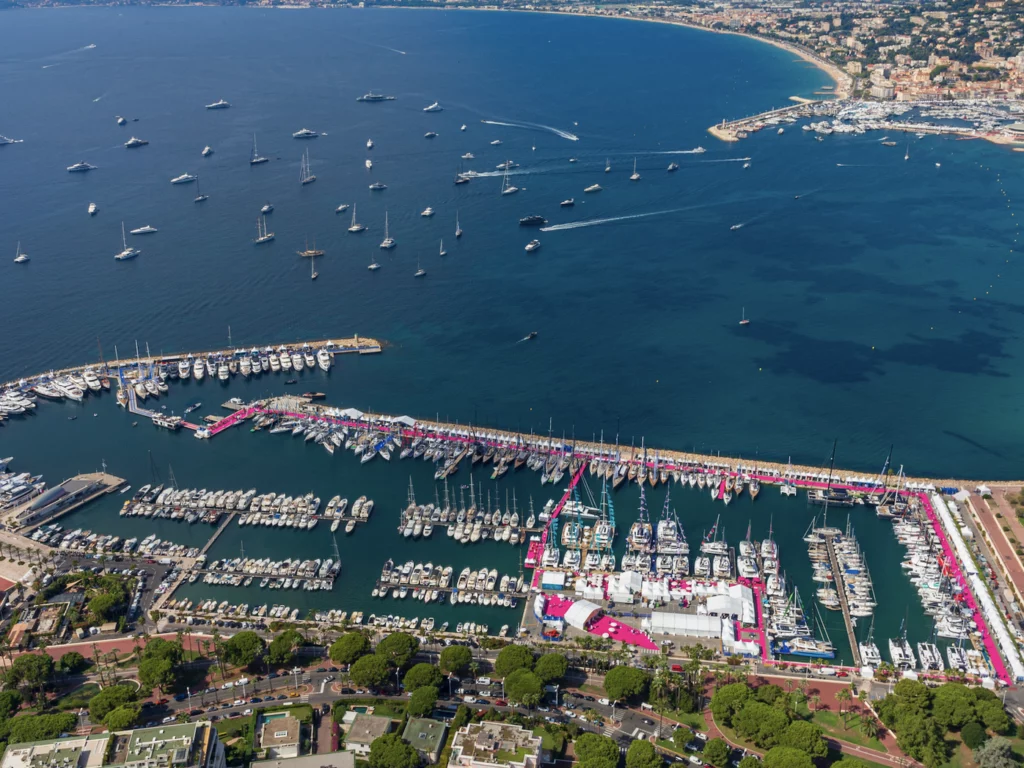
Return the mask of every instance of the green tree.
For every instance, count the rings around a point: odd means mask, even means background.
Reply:
[[[15,690],[0,692],[0,721],[5,720],[15,715],[18,711],[22,702],[22,696]],[[1,739],[3,734],[0,734]]]
[[[805,752],[813,758],[826,756],[828,751],[827,745],[823,737],[821,728],[815,724],[808,721],[799,720],[789,724],[779,740],[779,744],[799,749]]]
[[[896,729],[898,746],[906,754],[932,768],[941,764],[945,760],[947,749],[944,739],[944,733],[934,718],[918,712],[910,712],[900,717]]]
[[[411,667],[405,675],[403,682],[407,691],[415,691],[421,687],[430,686],[437,688],[442,684],[443,677],[439,668],[433,665],[426,663],[420,663]]]
[[[332,661],[339,664],[351,664],[361,657],[371,652],[371,645],[369,639],[360,632],[351,632],[341,636],[330,646],[329,655]]]
[[[416,717],[424,717],[430,714],[434,709],[438,696],[438,687],[428,685],[419,687],[413,691],[408,704],[407,711],[409,716]]]
[[[513,671],[506,676],[504,682],[504,691],[507,698],[511,701],[527,706],[538,704],[542,694],[543,684],[540,678],[533,672],[525,668],[520,668]]]
[[[420,763],[419,755],[413,747],[402,740],[401,736],[396,733],[390,733],[375,739],[371,744],[368,761],[371,768],[417,768]]]
[[[45,685],[54,671],[54,663],[51,657],[45,654],[27,653],[16,657],[10,665],[5,677],[7,686],[17,689],[24,690],[40,704],[44,698]]]
[[[619,749],[617,743],[611,738],[594,733],[588,732],[582,734],[575,740],[574,749],[578,765],[582,768],[606,768],[609,764],[613,768],[617,765],[619,758]]]
[[[540,657],[536,662],[534,669],[535,674],[546,684],[554,683],[563,679],[568,669],[568,662],[565,656],[560,653],[548,653]]]
[[[184,654],[182,644],[178,641],[170,641],[157,637],[148,640],[143,650],[142,659],[165,659],[170,661],[173,666],[180,664],[182,662]]]
[[[370,655],[359,658],[351,667],[350,674],[352,681],[359,686],[378,687],[384,684],[388,679],[390,671],[387,659],[381,656]]]
[[[71,712],[49,715],[34,715],[30,717],[17,717],[10,720],[11,725],[7,743],[17,743],[39,741],[57,738],[60,734],[74,729],[77,722],[77,716]]]
[[[785,712],[773,706],[754,700],[748,700],[740,711],[736,713],[732,719],[732,724],[738,734],[753,741],[759,747],[768,749],[779,744],[782,736],[790,724],[789,718]]]
[[[731,751],[729,746],[721,737],[708,740],[704,747],[702,755],[704,761],[709,764],[718,768],[725,768],[728,764],[729,756]]]
[[[614,701],[624,701],[636,697],[641,697],[646,693],[651,677],[647,672],[633,667],[623,666],[616,666],[606,674],[604,682],[604,689],[608,698]]]
[[[89,703],[90,718],[96,722],[103,722],[107,714],[113,710],[124,705],[135,701],[137,697],[133,686],[127,685],[115,685],[106,687],[93,696]]]
[[[735,683],[717,688],[711,700],[710,707],[716,721],[726,726],[730,726],[735,715],[744,705],[750,696],[750,691],[746,684],[740,683]]]
[[[965,745],[972,750],[976,750],[979,747],[988,739],[988,735],[984,727],[979,722],[968,722],[961,730],[961,737]]]
[[[175,681],[174,665],[169,658],[148,658],[141,661],[138,666],[139,681],[147,689],[157,688],[162,692],[166,692],[173,688]]]
[[[111,731],[119,731],[131,729],[135,726],[138,720],[141,709],[140,705],[136,703],[130,703],[118,707],[110,711],[102,721]]]
[[[467,671],[472,660],[472,654],[469,648],[459,645],[453,645],[445,648],[441,651],[440,656],[439,663],[441,671],[446,674],[454,674],[459,676],[463,675]]]
[[[765,754],[763,763],[764,768],[813,768],[813,763],[810,756],[798,749],[782,746],[778,746],[771,749]]]
[[[979,720],[989,729],[998,733],[1003,733],[1008,730],[1010,722],[1000,700],[993,692],[983,688],[974,689],[975,707]]]
[[[840,760],[831,764],[830,768],[872,768],[876,764],[866,762],[852,757],[845,757]]]
[[[521,669],[533,670],[534,658],[532,651],[524,646],[510,645],[503,648],[498,655],[494,665],[494,672],[499,678],[504,678],[514,671]]]
[[[85,669],[88,663],[82,654],[75,651],[71,651],[62,655],[57,663],[58,670],[68,674],[75,674]]]
[[[974,751],[974,758],[981,768],[1016,768],[1016,763],[1014,759],[1010,741],[1005,738],[997,736],[985,742]]]
[[[293,662],[296,649],[303,644],[303,636],[295,629],[288,629],[275,637],[268,646],[268,658],[272,665],[288,665]]]
[[[664,761],[651,742],[644,740],[637,740],[632,742],[627,752],[625,762],[626,768],[663,768]]]
[[[383,639],[378,643],[374,653],[383,658],[392,666],[402,668],[415,656],[419,649],[419,641],[412,635],[402,632],[394,632]]]
[[[738,768],[762,768],[760,760],[756,756],[748,755],[741,759]]]
[[[692,732],[687,728],[679,727],[674,730],[672,736],[672,740],[675,746],[678,750],[682,751],[685,747],[692,739]]]
[[[236,634],[224,643],[225,662],[242,667],[249,667],[262,658],[267,644],[260,635],[250,630],[245,630]]]

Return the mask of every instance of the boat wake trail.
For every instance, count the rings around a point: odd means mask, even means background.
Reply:
[[[109,91],[102,94],[100,96],[93,99],[93,103],[96,103],[100,101],[108,95]]]
[[[506,171],[492,171],[478,172],[474,171],[463,174],[470,178],[504,177]],[[520,168],[507,171],[508,176],[514,176],[527,175],[547,172],[543,170],[531,170]]]
[[[407,55],[407,52],[397,49],[392,48],[385,46],[381,45],[383,46],[378,46],[386,50],[397,53],[401,55]]]
[[[744,157],[740,158],[732,158],[712,159],[697,161],[703,163],[718,163],[741,162],[747,162],[751,161],[752,157]]]
[[[47,69],[58,66],[61,64],[59,63],[56,63],[52,64],[43,65],[41,69]]]
[[[568,230],[624,221],[682,212],[704,206],[690,206],[675,209],[620,216],[585,220],[581,221],[564,223],[541,228],[540,232],[550,232]]]
[[[674,155],[701,154],[707,151],[704,148],[699,146],[689,150],[672,150],[660,151],[644,154]]]
[[[579,137],[573,133],[550,126],[539,124],[524,122],[508,122],[489,120],[483,119],[480,123],[491,125],[518,128],[530,130],[550,132],[557,136],[572,141],[579,141]]]

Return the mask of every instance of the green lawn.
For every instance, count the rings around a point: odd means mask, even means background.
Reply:
[[[604,687],[587,684],[583,684],[585,685],[579,686],[579,690],[589,694],[601,697],[605,697]]]
[[[691,713],[686,713],[676,710],[666,708],[664,709],[657,709],[655,714],[663,714],[666,719],[670,719],[699,731],[706,731],[708,727],[703,712]],[[652,719],[657,719],[657,716]]]
[[[811,713],[803,701],[797,706],[797,713],[802,717],[810,720],[821,727],[826,734],[841,741],[869,748],[881,752],[888,752],[887,748],[876,738],[868,738],[860,728],[859,714],[847,714],[846,722],[848,727],[844,728],[842,718],[838,713],[827,710],[819,710]]]
[[[255,714],[247,717],[232,718],[219,721],[215,724],[220,740],[228,740],[232,738],[239,737],[252,738]]]
[[[501,762],[509,763],[514,762],[522,762],[525,757],[531,753],[530,749],[526,747],[520,747],[513,752],[500,749],[495,751],[495,760],[500,763]]]
[[[67,710],[88,708],[90,699],[100,691],[99,685],[92,683],[87,683],[70,691],[59,698],[52,703],[53,707],[60,710]]]
[[[686,755],[685,751],[678,748],[672,740],[660,739],[655,742],[658,747],[679,755]]]
[[[551,750],[556,747],[554,735],[542,727],[539,726],[532,729],[534,736],[540,737],[542,741],[541,745],[542,749]]]

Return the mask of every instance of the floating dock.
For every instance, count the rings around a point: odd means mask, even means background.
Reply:
[[[862,664],[859,646],[855,634],[847,596],[844,572],[838,560],[835,550],[834,541],[831,536],[825,536],[825,545],[828,555],[837,592],[839,596],[840,605],[846,629],[849,645],[851,649],[855,666],[859,668]]]

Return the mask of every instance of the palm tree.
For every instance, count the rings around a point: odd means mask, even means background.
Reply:
[[[839,705],[839,713],[842,718],[843,716],[843,722],[844,730],[846,727],[846,719],[844,711],[844,703],[852,700],[852,694],[848,688],[843,688],[836,693],[836,698]]]
[[[820,696],[816,694],[810,695],[810,701],[812,705],[812,711],[816,711],[817,706],[820,702]]]

